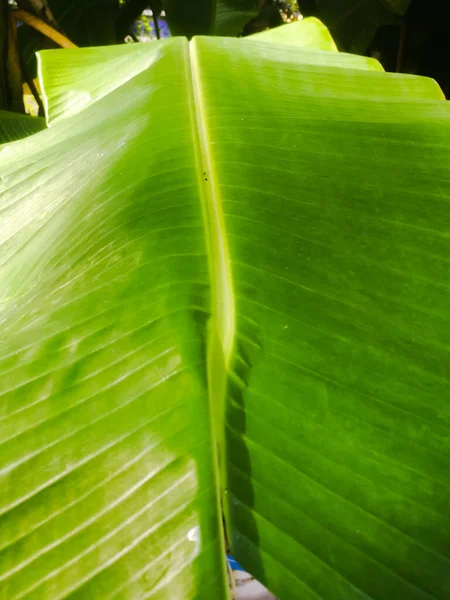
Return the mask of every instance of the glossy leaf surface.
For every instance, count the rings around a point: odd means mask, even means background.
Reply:
[[[225,598],[226,579],[219,499],[221,495],[232,554],[283,600],[303,598],[448,599],[450,407],[448,396],[449,249],[447,216],[450,109],[433,81],[358,67],[333,51],[316,53],[268,41],[198,38],[192,42],[176,39],[130,49],[42,53],[41,70],[51,128],[0,150],[1,203],[0,308],[0,429],[0,598]],[[120,51],[128,67],[121,72]]]
[[[180,39],[144,47],[154,68],[146,68],[74,117],[2,151],[2,257],[1,464],[1,597],[104,597],[112,593],[137,598],[153,592],[158,597],[195,597],[201,580],[211,581],[210,598],[223,594],[221,547],[205,369],[204,331],[210,309],[208,268],[198,190],[194,132],[187,65],[187,43]],[[102,62],[97,63],[101,79]]]
[[[316,50],[337,51],[336,45],[330,33],[323,23],[315,18],[307,18],[260,32],[247,37],[247,39],[269,41],[277,43],[283,43],[308,48],[313,48]]]

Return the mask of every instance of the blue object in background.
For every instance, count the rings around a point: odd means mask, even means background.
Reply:
[[[237,562],[231,555],[227,555],[227,560],[230,567],[233,571],[240,571],[245,572],[245,571]]]
[[[154,24],[154,22],[151,10],[147,9],[133,24],[130,29],[135,38],[140,42],[145,42],[157,40]],[[171,37],[170,31],[163,12],[157,20],[160,33],[160,39]]]

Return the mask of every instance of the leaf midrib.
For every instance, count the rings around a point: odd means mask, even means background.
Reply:
[[[211,159],[209,138],[206,128],[206,118],[204,110],[197,52],[197,39],[189,42],[189,56],[193,95],[192,100],[192,111],[195,115],[198,144],[197,162],[199,191],[202,204],[208,248],[208,255],[212,288],[212,314],[215,319],[218,335],[223,352],[226,367],[228,367],[232,353],[235,331],[235,313],[234,298],[228,244],[226,235],[224,218],[220,199],[215,182],[216,178]]]
[[[227,578],[225,557],[226,535],[223,525],[228,529],[230,524],[226,499],[227,476],[225,434],[226,404],[226,393],[229,368],[233,351],[236,327],[235,302],[229,250],[221,199],[218,190],[211,152],[211,146],[206,124],[207,120],[203,100],[204,92],[201,81],[197,38],[187,43],[186,61],[187,71],[190,75],[190,99],[194,143],[196,155],[198,189],[202,209],[211,288],[211,316],[208,327],[207,350],[208,393],[212,440],[212,455],[218,503],[217,509],[223,554],[223,573],[225,582]]]

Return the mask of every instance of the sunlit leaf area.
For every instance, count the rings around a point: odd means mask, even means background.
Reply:
[[[448,600],[450,596],[450,267],[449,207],[450,116],[446,62],[446,8],[437,2],[423,13],[415,0],[299,0],[117,1],[19,0],[0,5],[0,600],[104,600]]]

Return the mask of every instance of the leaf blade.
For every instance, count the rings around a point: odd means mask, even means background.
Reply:
[[[270,29],[248,36],[247,39],[260,40],[265,40],[277,43],[284,43],[312,49],[314,50],[337,51],[337,47],[329,31],[322,22],[315,18],[310,17],[295,22]]]
[[[38,117],[31,117],[7,111],[0,111],[0,144],[4,144],[19,140],[36,133],[45,129],[45,120]]]
[[[2,283],[1,434],[1,510],[2,514],[1,591],[8,597],[104,596],[117,592],[141,596],[155,590],[162,594],[178,590],[185,597],[198,597],[199,580],[210,579],[216,597],[225,597],[226,589],[208,404],[203,333],[211,310],[201,208],[198,203],[186,61],[186,41],[178,40],[166,47],[163,58],[73,117],[61,119],[52,128],[9,148],[2,163],[3,210],[1,278]],[[158,154],[147,140],[150,131],[158,142]]]
[[[369,71],[348,71],[304,64],[286,58],[285,64],[259,46],[224,40],[201,39],[204,73],[212,156],[217,168],[229,240],[237,307],[236,351],[229,380],[228,435],[228,486],[232,550],[240,562],[281,598],[296,598],[299,585],[306,597],[383,597],[446,598],[447,589],[449,522],[445,507],[449,496],[448,402],[441,394],[446,385],[447,333],[448,311],[438,298],[449,291],[440,284],[448,272],[444,236],[446,225],[434,221],[448,203],[448,191],[433,195],[433,177],[441,181],[449,150],[442,145],[450,125],[449,107],[445,102],[421,100],[421,85],[427,98],[427,83]],[[246,71],[241,84],[225,92],[225,81],[240,69]],[[412,171],[427,147],[434,160],[419,172]],[[434,253],[432,268],[419,251]],[[414,188],[398,186],[414,177]],[[421,322],[417,330],[411,331],[410,322]],[[220,77],[211,66],[220,62]],[[420,233],[420,248],[412,241]]]
[[[447,182],[449,109],[430,80],[322,64],[328,55],[260,41],[195,39],[205,141],[225,221],[237,320],[226,418],[228,472],[222,481],[230,538],[238,559],[282,598],[307,597],[446,598],[448,590],[448,402],[446,397],[448,345],[448,289]],[[200,579],[213,578],[203,597],[221,597],[226,593],[219,525],[217,469],[212,457],[211,408],[217,400],[207,389],[208,324],[212,303],[199,164],[191,108],[191,80],[184,41],[165,46],[163,58],[73,115],[59,120],[51,129],[2,151],[2,260],[0,264],[2,332],[1,380],[3,496],[5,542],[1,565],[10,572],[8,594],[20,597],[32,590],[43,597],[82,595],[170,593],[198,596]],[[189,551],[199,526],[203,545]],[[157,133],[158,146],[149,143],[148,131]]]

